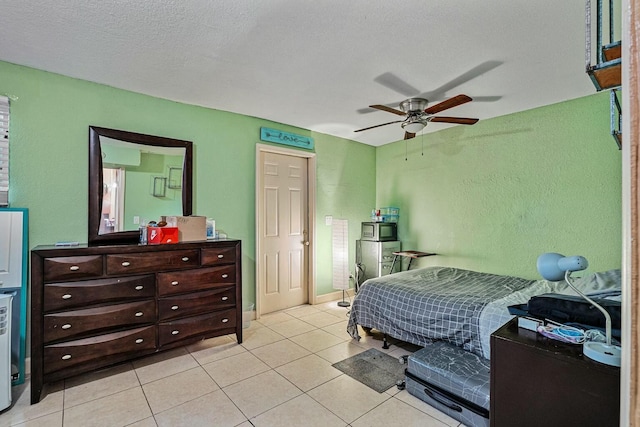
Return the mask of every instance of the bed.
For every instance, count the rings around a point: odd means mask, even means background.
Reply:
[[[420,346],[424,346],[436,340],[446,341],[489,360],[489,340],[491,333],[508,321],[512,317],[506,308],[510,305],[526,303],[531,296],[552,292],[571,294],[571,289],[563,282],[553,282],[485,273],[449,267],[427,267],[370,279],[363,283],[353,301],[347,326],[347,330],[351,337],[360,340],[358,325],[366,330],[375,329],[391,337]],[[620,287],[620,269],[606,272],[592,274],[575,280],[582,293]]]

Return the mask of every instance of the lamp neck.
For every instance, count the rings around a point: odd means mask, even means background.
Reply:
[[[605,319],[606,342],[607,346],[611,346],[611,318],[609,313],[601,306],[593,300],[580,291],[572,282],[570,278],[571,272],[566,270],[565,275],[565,280],[568,284],[575,292],[586,300],[599,310],[604,315]]]

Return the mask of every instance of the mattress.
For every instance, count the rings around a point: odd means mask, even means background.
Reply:
[[[347,328],[349,334],[356,339],[360,339],[358,325],[376,329],[398,339],[424,347],[435,340],[443,340],[488,359],[490,355],[490,334],[512,318],[508,311],[509,305],[526,303],[531,296],[549,293],[573,294],[564,281],[530,280],[517,277],[478,272],[448,267],[428,267],[370,279],[363,283],[353,301]],[[620,269],[589,274],[575,279],[574,283],[582,292],[587,293],[620,287]]]
[[[536,281],[509,276],[505,276],[447,267],[431,267],[413,270],[367,280],[360,288],[353,302],[348,323],[347,330],[352,337],[360,339],[357,325],[376,329],[398,339],[418,345],[423,346],[435,340],[442,340],[484,357],[483,348],[480,335],[480,317],[484,308],[491,302],[531,286]]]

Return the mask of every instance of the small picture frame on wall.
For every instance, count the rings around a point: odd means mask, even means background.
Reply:
[[[182,189],[182,168],[176,167],[169,167],[168,180],[168,188],[173,189]]]
[[[166,189],[167,179],[166,177],[154,177],[153,180],[153,184],[152,195],[155,197],[165,197],[166,193]]]

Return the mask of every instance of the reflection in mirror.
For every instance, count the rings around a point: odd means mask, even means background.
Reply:
[[[110,233],[116,231],[123,231],[123,215],[124,211],[123,206],[125,200],[120,196],[124,194],[124,169],[120,168],[113,168],[103,167],[103,183],[102,206],[102,220],[100,223],[99,234]]]
[[[100,137],[103,170],[102,220],[100,226],[99,234],[124,231],[136,231],[141,223],[159,219],[163,215],[182,215],[182,187],[167,190],[167,177],[174,170],[182,171],[186,149],[182,147],[159,147],[130,143],[104,137]],[[145,192],[145,186],[149,187]]]
[[[152,220],[157,220],[164,215],[191,215],[192,146],[191,142],[102,128],[90,127],[89,225],[89,243],[113,242],[133,243],[138,240],[138,228],[140,224]]]

